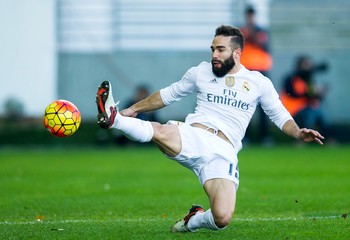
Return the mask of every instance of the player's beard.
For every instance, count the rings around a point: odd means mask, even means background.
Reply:
[[[214,67],[213,60],[212,61],[212,70],[214,74],[218,77],[222,77],[226,75],[235,65],[234,59],[233,58],[233,54],[230,54],[232,55],[228,58],[223,61],[225,62],[220,61],[221,65],[222,66],[218,68]],[[214,61],[218,61],[220,60],[216,60]]]

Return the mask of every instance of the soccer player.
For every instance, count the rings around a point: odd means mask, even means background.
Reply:
[[[238,162],[237,155],[242,147],[241,141],[254,112],[259,103],[267,115],[285,134],[305,142],[315,141],[321,145],[324,137],[318,132],[311,129],[299,128],[289,113],[282,104],[277,93],[270,80],[258,72],[247,70],[240,62],[240,58],[244,44],[244,37],[239,29],[232,26],[222,25],[217,28],[211,45],[212,57],[211,63],[203,62],[187,71],[181,80],[152,94],[145,99],[138,102],[126,109],[119,111],[113,99],[111,82],[105,81],[99,86],[96,98],[98,110],[98,124],[103,128],[112,128],[119,129],[125,136],[134,141],[145,142],[153,141],[165,155],[193,171],[199,179],[209,199],[210,209],[205,211],[200,205],[193,205],[186,216],[170,228],[174,232],[192,232],[202,228],[217,230],[225,228],[230,222],[235,208],[236,194],[239,184]],[[179,100],[192,93],[197,93],[197,105],[194,112],[188,115],[184,123],[170,120],[167,124],[145,121],[135,118],[138,113],[159,109]]]

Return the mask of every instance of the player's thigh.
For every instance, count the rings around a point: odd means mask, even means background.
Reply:
[[[177,125],[166,125],[158,123],[153,123],[152,121],[152,125],[154,129],[154,133],[153,140],[155,143],[163,153],[167,155],[172,157],[176,156],[180,153],[181,149],[181,139],[179,131]]]
[[[218,178],[207,180],[204,184],[204,189],[207,194],[209,198],[210,204],[214,217],[222,218],[231,218],[235,208],[236,198],[236,190],[235,183],[228,179]]]

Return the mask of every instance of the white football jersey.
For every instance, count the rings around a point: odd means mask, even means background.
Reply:
[[[195,92],[197,93],[197,105],[194,112],[187,116],[185,122],[189,124],[194,123],[200,123],[223,132],[233,144],[237,152],[242,148],[242,141],[249,123],[259,102],[264,111],[275,124],[281,129],[285,122],[292,118],[281,102],[278,94],[269,78],[256,71],[249,71],[242,64],[240,70],[235,74],[228,74],[223,77],[217,77],[213,74],[211,63],[203,62],[197,66],[189,69],[180,81],[176,82],[169,86],[160,90],[161,97],[165,105],[167,105],[179,100],[188,95]]]

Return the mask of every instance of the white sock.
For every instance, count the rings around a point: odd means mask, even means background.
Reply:
[[[121,131],[123,134],[125,136],[131,140],[141,142],[148,142],[152,140],[154,132],[151,122],[142,120],[135,118],[122,116],[121,114],[117,113],[114,124],[113,123],[112,128],[115,128]]]
[[[216,225],[210,208],[205,212],[198,212],[192,217],[190,219],[187,225],[188,227],[191,231],[195,231],[198,229],[203,228],[215,230],[221,230]]]

